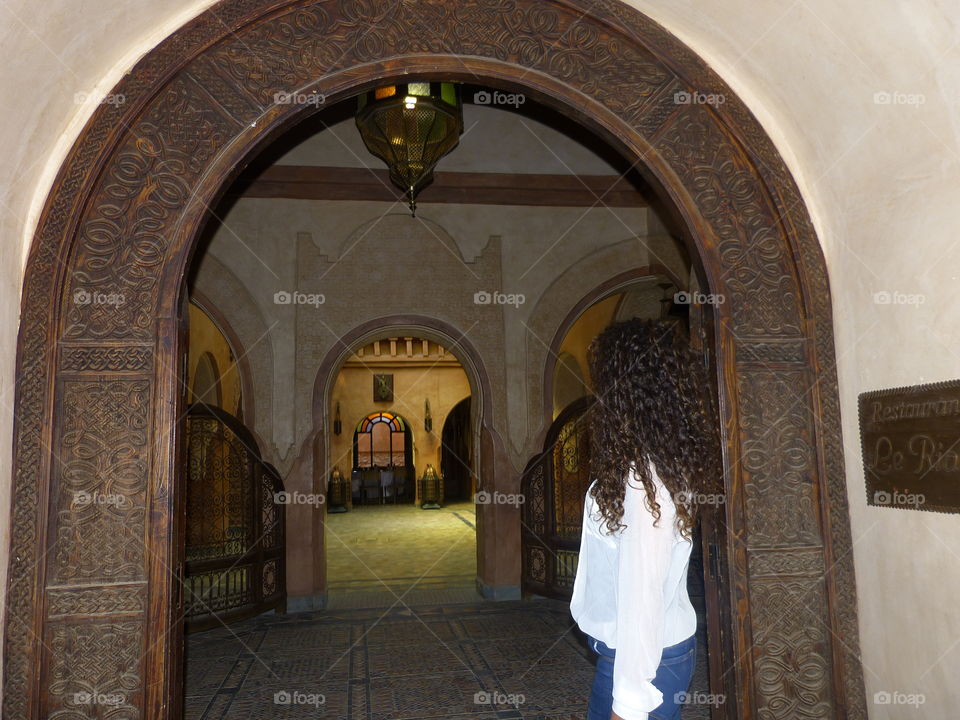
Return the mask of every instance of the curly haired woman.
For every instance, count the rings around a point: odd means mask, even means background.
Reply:
[[[706,394],[708,386],[700,357],[694,355],[678,326],[634,319],[609,326],[590,346],[590,365],[596,400],[591,411],[591,468],[593,480],[585,500],[580,554],[570,611],[597,656],[597,668],[588,709],[588,720],[677,720],[681,717],[678,694],[686,692],[691,679],[696,651],[696,615],[687,593],[687,572],[699,493],[713,492],[719,476],[717,429]]]

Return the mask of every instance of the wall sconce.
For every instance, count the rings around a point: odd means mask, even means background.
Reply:
[[[425,431],[429,433],[432,432],[432,417],[430,409],[429,400],[425,400],[425,406],[424,423]]]
[[[339,400],[336,404],[335,415],[333,423],[333,431],[335,435],[339,436],[342,431],[342,423],[340,413],[340,405]]]

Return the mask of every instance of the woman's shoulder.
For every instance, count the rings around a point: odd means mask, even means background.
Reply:
[[[625,484],[625,510],[627,504],[646,508],[646,491],[642,481],[637,475],[635,469],[632,465],[628,472],[627,482]],[[656,470],[655,464],[649,462],[650,477],[656,492],[656,499],[661,508],[661,512],[665,509],[673,509],[674,505],[670,492],[666,487]],[[630,502],[635,499],[639,502]]]

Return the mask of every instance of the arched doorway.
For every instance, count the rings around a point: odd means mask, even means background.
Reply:
[[[471,398],[467,397],[457,403],[447,416],[444,422],[442,432],[440,469],[444,480],[444,500],[468,500],[473,492],[472,456],[473,438],[471,430]]]
[[[314,486],[325,489],[328,479],[324,472],[344,461],[343,441],[333,437],[331,419],[335,411],[336,398],[340,397],[338,378],[358,349],[392,337],[415,337],[426,343],[436,352],[455,358],[455,365],[465,377],[471,403],[467,423],[471,446],[478,449],[472,459],[470,471],[480,484],[492,484],[496,463],[489,421],[492,414],[492,388],[488,373],[479,353],[463,331],[435,318],[423,316],[408,315],[384,317],[358,326],[343,335],[337,344],[322,360],[314,384],[313,407]],[[342,550],[341,538],[328,536],[332,531],[328,525],[315,525],[311,530],[316,533],[309,560],[323,579],[323,595],[317,604],[325,603],[328,584],[329,552]],[[433,451],[424,443],[423,457],[415,446],[407,448],[411,462],[407,495],[415,504],[419,491],[418,475],[429,464],[439,467],[439,452]],[[425,408],[401,393],[395,398],[396,406],[386,411],[397,415],[401,410],[405,419],[417,417],[418,426],[412,436],[436,435],[434,441],[441,445],[440,428],[425,429]],[[482,570],[484,547],[497,542],[497,534],[488,532],[478,523],[475,532],[477,583],[483,589],[485,577]],[[373,372],[368,361],[362,364],[368,372]],[[434,357],[429,364],[436,369],[439,365]],[[363,419],[353,429],[364,429]]]
[[[431,0],[404,3],[223,1],[147,54],[113,91],[128,102],[100,107],[77,141],[48,198],[28,260],[18,358],[11,562],[5,633],[5,717],[34,719],[65,711],[84,673],[97,670],[105,690],[125,689],[125,713],[151,719],[169,718],[179,676],[180,615],[173,575],[184,561],[177,521],[182,493],[177,483],[181,298],[184,274],[206,209],[251,152],[311,110],[277,98],[306,88],[333,99],[409,73],[454,80],[477,78],[526,93],[573,115],[644,167],[651,184],[680,221],[710,290],[726,299],[715,311],[725,448],[733,638],[737,649],[737,700],[742,717],[865,716],[849,523],[839,423],[830,300],[824,259],[802,198],[775,147],[740,99],[702,60],[647,17],[617,2],[519,0],[510,10],[481,0],[448,5]],[[119,453],[132,506],[116,518],[73,508],[72,495],[111,482]],[[121,305],[76,302],[80,291],[124,296]],[[722,106],[678,102],[692,91],[725,97]],[[520,528],[491,513],[490,519],[517,538]],[[96,472],[66,473],[73,463],[91,463]],[[130,535],[146,538],[145,546],[126,542]],[[791,648],[792,663],[782,663],[783,648]]]
[[[191,389],[194,402],[200,402],[218,407],[222,407],[222,390],[220,382],[220,374],[215,359],[211,353],[205,352],[200,358],[197,364],[193,385]]]

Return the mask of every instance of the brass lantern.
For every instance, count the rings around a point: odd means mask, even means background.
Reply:
[[[387,164],[392,182],[402,189],[407,196],[411,213],[415,216],[417,194],[433,180],[433,170],[439,160],[456,146],[463,131],[462,106],[458,85],[452,83],[430,82],[411,82],[378,88],[361,96],[356,120],[357,126],[368,150]]]

